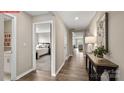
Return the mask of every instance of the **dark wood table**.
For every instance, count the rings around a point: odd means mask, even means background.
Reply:
[[[86,68],[88,72],[89,76],[89,80],[94,81],[100,81],[101,80],[101,76],[105,69],[109,74],[109,80],[111,81],[115,81],[116,79],[116,71],[119,66],[117,64],[113,63],[110,61],[104,58],[101,60],[100,60],[95,56],[93,55],[95,54],[86,54]]]

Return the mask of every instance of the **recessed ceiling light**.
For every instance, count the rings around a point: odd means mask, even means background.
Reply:
[[[79,21],[79,17],[75,17],[76,22],[78,19]]]

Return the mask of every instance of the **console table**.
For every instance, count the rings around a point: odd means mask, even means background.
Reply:
[[[95,54],[86,54],[86,69],[88,72],[89,76],[89,80],[94,81],[100,81],[101,80],[101,76],[104,71],[104,70],[108,70],[107,71],[109,74],[109,80],[111,81],[115,81],[116,80],[115,75],[116,77],[116,71],[119,66],[104,58],[101,60],[100,60],[95,56],[93,55]]]

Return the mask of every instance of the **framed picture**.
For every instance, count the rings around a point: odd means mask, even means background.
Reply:
[[[100,48],[100,46],[104,46],[104,47],[108,52],[108,13],[105,13],[98,19],[97,24],[97,44]]]

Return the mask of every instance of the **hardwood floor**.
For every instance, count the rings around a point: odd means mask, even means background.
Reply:
[[[38,59],[37,58],[36,65],[36,69],[42,71],[49,71],[50,73],[51,66],[50,68],[51,63],[50,62],[51,58],[50,60],[51,55],[45,55],[43,56]]]
[[[61,70],[56,77],[52,77],[50,76],[50,72],[41,71],[37,70],[35,73],[35,71],[25,76],[18,81],[88,81],[88,74],[85,68],[85,64],[84,60],[83,53],[78,51],[76,48],[74,51],[74,56],[69,58],[68,61],[65,62],[65,64]]]
[[[65,64],[62,69],[57,76],[56,80],[57,78],[57,80],[72,81],[85,81],[86,80],[87,82],[88,78],[88,74],[85,68],[85,64],[83,54],[84,53],[80,52],[76,49],[75,51],[74,49],[74,56],[69,59]]]

